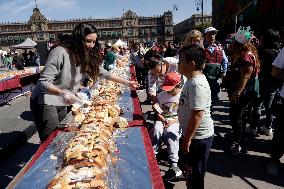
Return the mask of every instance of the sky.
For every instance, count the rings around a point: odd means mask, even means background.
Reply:
[[[124,11],[131,10],[139,16],[150,16],[161,15],[168,10],[173,11],[173,16],[174,24],[178,23],[188,18],[193,14],[202,12],[196,10],[195,0],[37,0],[38,7],[43,15],[48,19],[53,20],[64,20],[76,18],[103,18],[120,17]],[[10,21],[8,22],[28,21],[32,13],[33,8],[35,8],[35,0],[0,0],[0,23]],[[212,0],[204,0],[204,13],[211,14],[212,10]],[[179,10],[173,10],[175,6]]]

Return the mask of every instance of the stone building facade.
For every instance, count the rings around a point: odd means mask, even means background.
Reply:
[[[173,20],[171,11],[164,12],[164,14],[160,16],[148,17],[144,17],[138,16],[130,10],[126,12],[119,18],[105,19],[94,19],[90,18],[82,19],[75,19],[63,21],[59,21],[49,20],[42,14],[38,8],[34,8],[33,13],[29,20],[24,23],[0,23],[0,47],[3,47],[23,42],[28,37],[37,42],[45,42],[56,43],[58,40],[58,36],[60,33],[65,34],[70,34],[76,25],[83,22],[87,22],[96,26],[98,30],[98,39],[100,44],[103,45],[109,42],[113,43],[119,39],[128,42],[132,41],[143,42],[147,41],[164,42],[173,42]]]
[[[196,27],[196,26],[200,26],[202,23],[202,15],[200,14],[194,14],[189,18],[173,26],[174,33],[174,37],[185,38],[186,34]],[[203,23],[206,24],[211,24],[212,20],[212,16],[210,15],[203,15]]]

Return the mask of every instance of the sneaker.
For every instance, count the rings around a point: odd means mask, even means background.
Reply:
[[[239,154],[240,153],[242,149],[240,145],[238,143],[234,142],[229,148],[228,151],[230,154],[234,156]]]
[[[271,175],[272,176],[276,176],[274,177],[278,176],[279,166],[277,163],[271,162],[267,164],[266,170],[267,174]]]
[[[178,180],[185,179],[185,178],[181,170],[177,167],[171,167],[165,174],[163,177],[163,180],[168,181]]]
[[[245,130],[247,134],[251,135],[252,136],[256,136],[257,134],[257,130],[256,129],[251,127],[247,127]]]
[[[264,126],[259,129],[267,136],[271,136],[273,133],[272,128],[270,128],[270,129]]]

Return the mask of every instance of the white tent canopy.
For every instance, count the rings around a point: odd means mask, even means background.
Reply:
[[[0,57],[2,55],[6,55],[7,53],[7,51],[0,50]]]
[[[123,47],[127,47],[127,44],[121,40],[119,38],[116,43],[115,44],[115,45]]]
[[[37,44],[37,43],[33,41],[33,40],[28,37],[23,43],[16,45],[11,46],[10,48],[13,49],[28,49],[35,48]]]

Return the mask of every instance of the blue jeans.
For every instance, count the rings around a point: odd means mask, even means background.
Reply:
[[[271,112],[271,107],[276,91],[272,89],[271,89],[267,86],[265,87],[263,86],[260,92],[260,96],[255,102],[253,105],[253,108],[251,120],[251,126],[252,128],[256,128],[260,127],[259,122],[260,121],[262,104],[264,105],[265,111],[266,116],[265,127],[269,129],[272,127],[273,120],[273,116]]]

